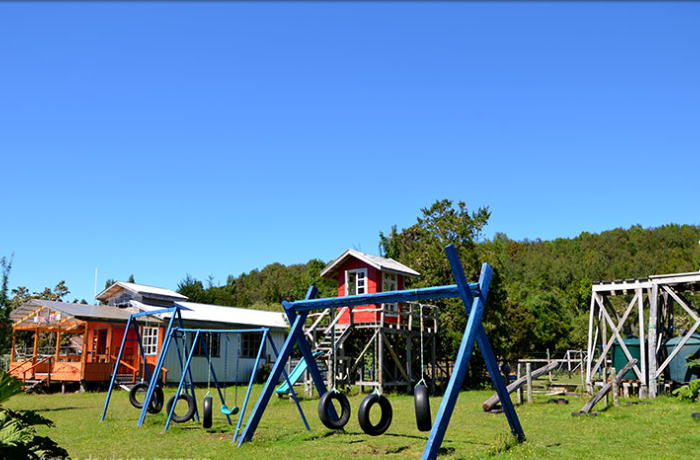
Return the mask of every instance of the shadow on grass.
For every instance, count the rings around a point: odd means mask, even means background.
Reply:
[[[51,408],[41,409],[34,409],[38,412],[55,412],[60,411],[75,410],[84,409],[84,407],[78,407],[68,406],[66,407]]]

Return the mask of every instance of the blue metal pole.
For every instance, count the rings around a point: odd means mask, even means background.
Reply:
[[[149,378],[149,384],[141,413],[138,422],[139,427],[143,425],[157,384],[157,380],[163,365],[169,344],[168,342],[167,346],[162,349],[159,355],[154,372],[155,378]],[[166,333],[167,333],[171,330],[176,312],[179,312],[176,307],[168,310],[172,312]],[[143,347],[139,334],[139,344],[141,347],[145,367],[147,370],[148,366],[145,362],[145,353],[143,353]],[[170,334],[167,334],[168,340],[170,339]],[[140,316],[145,316],[142,314],[137,314]]]
[[[210,349],[209,351],[205,340],[202,340],[203,345],[208,364],[217,390],[221,400],[222,404],[225,404],[223,396],[221,392],[217,377],[211,360]],[[225,414],[228,421],[229,425],[233,425],[232,424],[229,414]],[[201,331],[205,333],[211,334],[213,332],[209,332]]]
[[[282,348],[269,377],[258,400],[254,409],[249,418],[245,428],[238,441],[238,446],[245,442],[250,441],[258,425],[277,383],[279,380],[283,369],[292,352],[295,342],[293,333],[302,328],[306,318],[306,313],[298,316],[293,324],[289,335]]]
[[[121,345],[114,368],[111,376],[110,383],[107,396],[106,397],[104,408],[100,421],[101,423],[104,419],[107,411],[115,381],[118,369],[120,364],[128,334],[128,330],[132,317],[130,314],[125,330]]]
[[[288,375],[286,371],[283,368],[283,373],[286,382],[290,390],[290,392],[295,402],[302,419],[307,430],[307,431],[311,431],[304,413],[301,407],[295,391]],[[278,352],[273,340],[269,338],[270,343],[276,356],[278,356]]]
[[[175,395],[175,399],[170,409],[164,430],[165,433],[168,429],[174,412],[178,401],[178,396],[180,395],[183,385],[185,379],[187,374],[183,371],[181,374],[181,378]],[[196,332],[192,348],[187,358],[184,369],[188,369],[189,368],[196,346],[197,340],[199,339],[200,333]]]
[[[466,282],[461,264],[454,245],[450,245],[445,248],[463,303],[467,309],[471,302],[471,310],[459,350],[454,369],[443,398],[423,453],[422,460],[436,460],[461,388],[464,382],[470,359],[472,355],[485,305],[480,296],[488,292],[492,270],[486,263],[482,268],[481,279],[484,283],[480,285],[480,295],[474,298]]]
[[[238,419],[232,442],[235,443],[239,432],[243,417],[244,417],[251,390],[253,386],[262,354],[265,347],[266,341],[268,337],[269,330],[264,330],[262,338],[260,347],[258,351],[249,383],[244,400]]]

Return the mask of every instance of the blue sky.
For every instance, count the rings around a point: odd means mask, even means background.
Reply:
[[[73,297],[92,300],[96,267],[99,292],[108,277],[124,280],[133,273],[137,282],[172,288],[188,273],[202,280],[213,274],[216,283],[273,262],[303,263],[314,257],[329,261],[349,247],[377,254],[378,232],[412,225],[421,209],[442,198],[465,201],[471,210],[487,205],[493,213],[484,236],[502,232],[515,239],[553,239],[620,227],[700,223],[697,186],[700,161],[700,3],[513,2],[259,3],[130,2],[0,3],[0,161],[3,219],[0,228],[0,257],[16,253],[10,281],[36,291],[65,279]]]

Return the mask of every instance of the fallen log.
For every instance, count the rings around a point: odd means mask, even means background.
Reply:
[[[589,413],[594,406],[611,390],[613,385],[611,380],[605,384],[583,407],[580,412],[583,413]],[[632,359],[618,372],[614,378],[618,381],[637,363],[637,359]]]
[[[554,369],[559,365],[559,361],[553,361],[548,364],[532,372],[531,373],[532,379],[535,379]],[[508,394],[510,394],[524,386],[527,380],[527,376],[526,375],[511,383],[507,388]],[[498,394],[496,394],[484,402],[482,406],[484,411],[491,411],[500,401]]]

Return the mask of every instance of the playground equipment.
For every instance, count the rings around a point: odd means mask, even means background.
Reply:
[[[284,302],[285,311],[292,325],[290,332],[252,413],[248,419],[245,429],[238,440],[238,446],[252,439],[275,387],[296,343],[304,358],[317,390],[322,398],[329,392],[314,360],[308,343],[303,333],[303,326],[310,311],[329,308],[334,309],[366,305],[459,297],[463,302],[468,319],[464,335],[459,350],[454,369],[423,453],[423,459],[436,459],[464,380],[474,346],[477,341],[488,371],[500,397],[513,435],[519,440],[524,440],[525,436],[501,375],[492,348],[481,323],[493,270],[487,263],[483,265],[479,282],[470,284],[466,280],[456,249],[452,244],[444,248],[457,284],[452,285],[331,298],[314,299],[317,292],[315,287],[310,288],[305,299],[297,302]],[[332,419],[339,419],[330,406],[328,413]]]
[[[421,331],[420,335],[421,353],[421,379],[414,388],[414,402],[417,427],[419,431],[430,431],[432,427],[432,420],[429,399],[429,389],[425,381],[424,348],[424,328],[423,305],[419,303],[420,311],[420,323]]]
[[[293,385],[295,385],[303,375],[306,370],[308,366],[304,358],[302,358],[295,367],[289,377],[290,383]],[[286,381],[276,389],[276,393],[280,396],[284,395],[290,392],[290,388]],[[315,358],[323,354],[323,352],[318,351],[313,353],[314,358]]]
[[[111,374],[109,386],[102,415],[99,422],[104,421],[116,380],[118,368],[121,364],[126,342],[131,341],[137,341],[144,365],[142,378],[141,382],[130,390],[129,398],[132,405],[142,409],[139,421],[139,427],[143,422],[146,412],[159,413],[163,406],[163,392],[157,381],[162,369],[163,352],[158,358],[158,364],[151,374],[145,358],[145,352],[138,324],[138,318],[162,314],[171,314],[166,333],[170,339],[174,322],[177,318],[178,324],[182,327],[181,309],[189,310],[184,307],[176,305],[175,307],[158,309],[132,314],[128,318],[118,355]],[[137,394],[145,390],[146,394],[143,403],[137,402]],[[134,328],[136,339],[128,339],[130,327]],[[193,399],[194,396],[194,386],[189,387]],[[184,372],[183,363],[180,358],[180,370]],[[182,342],[182,346],[186,348],[186,342]],[[180,344],[176,341],[179,350]]]
[[[236,385],[234,392],[234,405],[230,408],[225,404],[221,404],[220,411],[225,415],[236,415],[240,409],[238,406],[238,385]],[[229,338],[227,334],[226,339],[225,351],[224,370],[224,382],[226,386],[224,388],[224,399],[226,399],[228,384],[228,346]],[[235,381],[238,382],[239,376],[240,348],[241,350],[241,337],[239,334],[238,341]]]
[[[214,369],[211,363],[210,348],[204,339],[204,334],[208,335],[210,339],[213,334],[244,334],[261,333],[262,337],[245,396],[241,412],[233,438],[237,438],[246,409],[250,394],[265,347],[268,343],[272,347],[276,356],[277,354],[276,347],[270,335],[268,328],[250,329],[193,329],[173,328],[170,335],[193,333],[194,337],[190,351],[185,362],[184,369],[189,371],[197,343],[200,343],[209,366],[209,374],[214,383],[222,405],[222,411],[227,418],[229,425],[233,424],[230,418],[231,413],[238,412],[228,408]],[[168,430],[171,420],[178,422],[173,416],[175,404],[167,409],[169,413],[164,432]],[[182,388],[185,383],[187,373],[183,371],[176,394],[180,394]],[[292,393],[305,424],[306,420],[295,393]],[[207,410],[211,411],[211,398],[209,385],[207,394],[210,398]],[[167,354],[167,344],[161,352]],[[238,352],[237,361],[241,358]],[[288,380],[286,372],[284,377]]]

